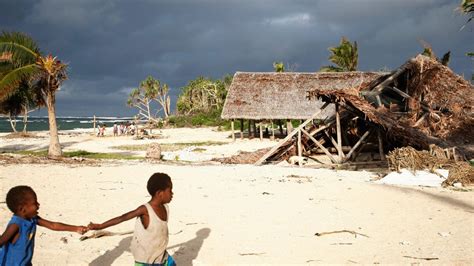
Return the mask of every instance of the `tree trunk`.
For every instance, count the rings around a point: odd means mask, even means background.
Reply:
[[[62,156],[62,152],[61,147],[59,141],[58,131],[57,128],[55,112],[55,96],[54,92],[48,91],[47,94],[47,102],[46,100],[48,112],[49,125],[50,139],[50,143],[48,153],[48,157],[53,158],[57,158]]]
[[[12,117],[10,113],[9,112],[8,116],[10,124],[14,133],[17,133],[16,126],[16,120],[14,117],[12,120]]]
[[[23,123],[23,133],[24,133],[28,132],[26,131],[28,120],[28,109],[26,105],[24,105],[23,108],[24,108]]]

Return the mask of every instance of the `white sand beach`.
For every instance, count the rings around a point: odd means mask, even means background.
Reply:
[[[200,152],[185,151],[191,162],[174,161],[150,162],[143,160],[125,160],[105,161],[95,164],[50,163],[46,164],[4,163],[0,166],[0,225],[3,231],[11,216],[5,202],[5,196],[9,188],[23,184],[31,186],[37,193],[40,204],[39,214],[48,220],[87,225],[89,221],[100,222],[133,209],[149,200],[146,190],[146,181],[153,172],[167,172],[173,180],[174,199],[170,204],[169,228],[170,234],[169,250],[179,265],[220,265],[357,264],[436,264],[465,265],[474,263],[474,192],[437,187],[400,186],[375,183],[376,173],[364,171],[341,171],[284,165],[226,165],[215,162],[209,162],[209,158],[221,158],[236,154],[240,151],[251,151],[275,145],[276,141],[253,139],[231,141],[228,133],[211,128],[158,130],[161,137],[156,139],[135,140],[131,137],[110,137],[99,138],[84,132],[61,132],[60,141],[65,151],[82,150],[93,152],[116,152],[143,155],[144,151],[125,151],[115,148],[122,145],[139,145],[151,143],[227,142],[221,145],[200,146]],[[132,265],[133,259],[129,247],[132,234],[108,236],[80,241],[80,235],[67,232],[55,232],[38,226],[33,264],[40,265],[63,264],[86,265]],[[47,132],[41,132],[38,138],[5,138],[5,134],[0,135],[0,150],[46,149],[49,142]],[[117,233],[133,231],[134,221],[129,221],[106,230]]]

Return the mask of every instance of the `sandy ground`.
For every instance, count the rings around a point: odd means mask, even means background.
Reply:
[[[354,263],[373,264],[474,264],[474,233],[474,191],[457,191],[450,189],[376,184],[373,180],[375,173],[360,171],[341,171],[283,166],[224,165],[205,163],[151,163],[143,161],[108,161],[95,166],[56,164],[9,164],[0,166],[0,226],[4,229],[11,216],[4,202],[6,192],[13,186],[23,184],[31,185],[36,191],[41,205],[39,212],[43,218],[69,223],[86,225],[89,221],[100,222],[135,208],[149,200],[145,187],[147,179],[154,172],[167,172],[174,182],[174,198],[170,205],[170,237],[169,250],[179,265],[292,264],[350,264]],[[38,227],[35,252],[33,263],[39,265],[64,264],[91,265],[130,265],[134,262],[129,248],[131,235],[119,235],[79,241],[79,234],[52,231]],[[230,141],[228,132],[219,132],[212,129],[172,129],[160,131],[162,138],[154,140],[134,140],[130,137],[111,137],[99,138],[86,134],[64,133],[59,137],[66,150],[82,150],[102,152],[120,152],[114,146],[155,142],[170,143],[208,141],[228,142],[228,144],[207,147],[193,157],[205,162],[209,157],[221,157],[274,145],[275,141],[244,140]],[[9,139],[0,136],[0,150],[46,148],[49,138]],[[134,220],[107,229],[118,233],[133,230]],[[316,236],[314,234],[341,230],[355,231],[357,235],[345,232]]]

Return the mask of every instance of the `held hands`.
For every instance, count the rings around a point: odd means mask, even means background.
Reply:
[[[76,232],[82,235],[88,231],[89,231],[88,227],[84,226],[77,226]]]
[[[98,230],[102,229],[101,225],[99,224],[97,224],[90,222],[87,228],[89,229],[87,230]]]

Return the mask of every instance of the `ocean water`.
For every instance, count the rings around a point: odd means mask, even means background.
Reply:
[[[88,128],[93,129],[93,117],[57,117],[57,124],[59,130],[68,130]],[[48,117],[28,117],[27,131],[40,131],[49,130]],[[96,125],[105,123],[107,127],[111,127],[115,123],[122,123],[133,122],[133,117],[96,117]],[[8,118],[4,117],[0,117],[0,132],[13,132],[9,122]],[[17,121],[16,129],[19,131],[23,131],[23,127],[22,116]]]

